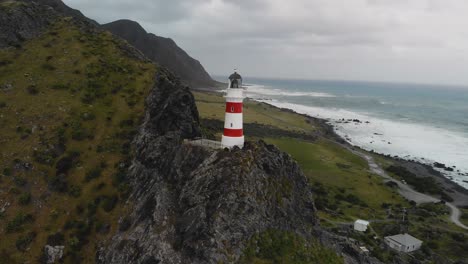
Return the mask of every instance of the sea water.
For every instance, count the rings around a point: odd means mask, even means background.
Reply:
[[[449,167],[453,168],[454,172],[438,169],[449,179],[468,189],[468,87],[414,84],[341,81],[293,80],[257,78],[244,78],[244,83],[248,97],[283,108],[288,108],[297,112],[328,120],[334,127],[336,132],[350,143],[367,150],[373,150],[379,153],[415,160],[432,165],[436,162],[442,163]],[[361,122],[348,121],[356,119]]]

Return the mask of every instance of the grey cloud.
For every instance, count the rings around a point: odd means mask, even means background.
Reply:
[[[102,23],[123,18],[139,21],[149,32],[172,38],[191,55],[200,60],[213,75],[230,71],[234,64],[246,71],[245,75],[311,78],[358,79],[393,81],[410,81],[468,83],[468,76],[461,74],[468,66],[468,20],[465,13],[468,8],[468,2],[463,0],[289,0],[151,0],[118,1],[64,0],[71,6],[82,10],[85,14]]]

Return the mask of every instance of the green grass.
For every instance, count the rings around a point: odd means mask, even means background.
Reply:
[[[300,236],[290,232],[275,230],[271,229],[262,233],[254,235],[250,240],[239,263],[272,264],[278,263],[287,264],[292,263],[296,264],[319,263],[325,263],[334,264],[343,263],[343,259],[337,255],[333,250],[324,247],[315,241],[307,241]]]
[[[464,225],[468,226],[468,209],[461,209],[462,213],[461,219],[460,220]]]
[[[119,202],[116,207],[114,197],[124,200],[128,190],[124,175],[117,180],[115,176],[125,174],[119,171],[119,164],[130,158],[129,143],[144,113],[144,100],[153,83],[153,78],[156,70],[154,65],[128,57],[119,48],[120,42],[108,33],[84,33],[68,19],[62,19],[39,37],[23,44],[21,49],[0,49],[0,87],[11,87],[11,89],[0,91],[0,133],[1,154],[0,165],[0,187],[7,191],[0,193],[0,200],[13,203],[0,220],[0,225],[19,223],[21,214],[33,216],[31,220],[21,223],[20,228],[6,234],[1,234],[0,257],[9,256],[11,263],[36,262],[49,236],[58,232],[62,233],[67,241],[79,239],[75,247],[65,247],[68,260],[81,256],[83,262],[93,262],[97,241],[107,236],[96,231],[97,226],[109,223],[111,232],[117,229],[117,220],[126,210]],[[66,177],[56,175],[56,165],[67,156],[72,156]],[[15,243],[23,245],[31,242],[31,250],[21,251],[16,249]],[[31,170],[18,169],[22,163],[31,164]],[[34,232],[34,237],[27,232]]]
[[[277,108],[264,103],[246,100],[244,104],[244,123],[256,123],[266,125],[270,125],[284,130],[304,132],[305,131],[310,132],[316,129],[313,124],[306,122],[307,118],[303,116],[287,111],[282,111]],[[224,120],[225,108],[225,100],[221,95],[203,92],[193,92],[196,99],[196,102],[199,113],[202,118]]]
[[[274,144],[284,151],[290,154],[300,165],[311,184],[316,187],[325,186],[325,188],[316,189],[321,195],[316,196],[316,200],[326,199],[329,201],[323,201],[328,209],[342,213],[337,220],[347,220],[351,221],[360,218],[368,219],[385,218],[385,211],[382,207],[383,202],[395,205],[407,205],[406,201],[390,188],[383,184],[382,177],[369,173],[368,169],[368,165],[365,160],[346,149],[335,143],[324,139],[316,142],[307,142],[289,138],[283,138],[281,139],[267,139],[267,142]],[[319,192],[326,188],[326,193]]]

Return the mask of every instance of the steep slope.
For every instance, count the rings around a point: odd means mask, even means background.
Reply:
[[[159,64],[169,69],[181,77],[180,78],[191,86],[213,86],[215,82],[211,78],[200,63],[200,62],[192,58],[171,39],[158,36],[147,32],[136,22],[129,20],[119,20],[117,21],[102,25],[103,28],[126,40],[132,45],[141,51],[150,59]]]
[[[118,227],[117,220],[124,213],[121,201],[125,200],[129,190],[125,172],[132,155],[130,143],[144,113],[144,99],[153,85],[156,68],[137,51],[123,41],[101,30],[88,21],[62,13],[39,2],[1,1],[0,6],[0,43],[4,48],[0,50],[0,198],[0,263],[35,263],[44,258],[44,245],[64,246],[65,259],[69,262],[93,262],[97,243]]]
[[[147,99],[147,112],[144,124],[134,142],[137,154],[129,172],[133,191],[129,199],[135,202],[135,208],[128,218],[122,219],[120,230],[112,240],[109,246],[101,249],[100,262],[108,263],[219,263],[239,260],[250,238],[255,234],[265,232],[270,229],[290,231],[306,237],[310,236],[309,232],[317,223],[312,195],[305,178],[297,164],[285,153],[281,152],[273,146],[262,143],[248,143],[243,149],[223,150],[213,150],[187,144],[184,140],[200,136],[198,114],[192,94],[171,78],[159,78],[157,87]]]

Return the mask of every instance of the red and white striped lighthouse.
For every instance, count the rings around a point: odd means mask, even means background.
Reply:
[[[229,85],[225,96],[226,100],[225,121],[224,127],[224,131],[221,144],[225,147],[232,147],[236,146],[243,147],[244,143],[243,126],[243,100],[244,98],[242,84],[242,77],[235,71],[229,78]]]

